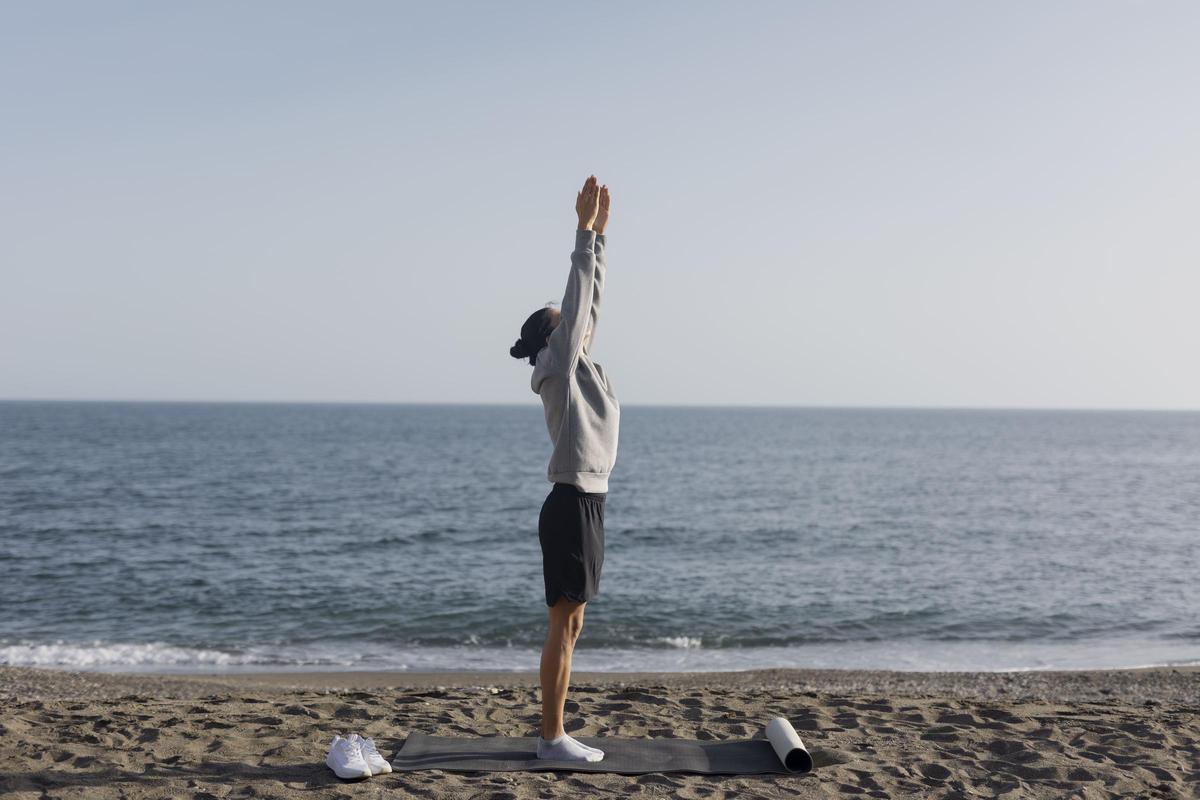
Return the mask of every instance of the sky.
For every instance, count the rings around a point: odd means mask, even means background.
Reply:
[[[607,285],[592,347],[622,404],[1200,409],[1200,4],[1188,2],[613,2],[599,3],[0,2],[0,398],[378,402],[540,403],[529,387],[529,363],[508,356],[525,317],[548,302],[562,303],[574,239],[576,193],[590,173],[611,189]]]

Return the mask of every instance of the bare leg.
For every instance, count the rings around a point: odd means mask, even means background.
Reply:
[[[582,629],[585,603],[579,603],[560,597],[555,605],[548,608],[549,626],[541,658],[540,677],[542,692],[542,713],[541,736],[548,741],[564,734],[563,721],[564,708],[571,670],[573,649]]]
[[[582,627],[584,604],[562,598],[549,611],[550,624],[542,655],[541,676],[543,699],[542,732],[537,745],[537,758],[595,762],[603,759],[604,751],[584,744],[565,733],[563,722],[564,705],[570,676],[573,650]]]

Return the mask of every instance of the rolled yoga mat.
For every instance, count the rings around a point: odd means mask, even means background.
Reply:
[[[844,761],[833,754],[818,750],[810,754],[787,719],[777,716],[765,726],[765,739],[717,741],[655,738],[647,739],[575,736],[579,742],[602,749],[606,755],[601,761],[591,762],[539,759],[536,755],[537,737],[443,737],[412,731],[390,764],[397,771],[432,769],[481,772],[539,770],[603,772],[625,774],[680,772],[712,774],[805,773],[813,768]]]

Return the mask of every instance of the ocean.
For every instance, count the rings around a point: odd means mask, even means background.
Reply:
[[[606,554],[599,595],[588,605],[572,668],[578,671],[735,670],[760,667],[991,670],[1102,668],[1200,662],[1200,413],[689,407],[623,406],[620,445],[606,503]],[[0,664],[156,672],[352,669],[536,671],[547,624],[536,518],[551,484],[544,477],[550,446],[539,402],[516,405],[381,405],[0,401]]]

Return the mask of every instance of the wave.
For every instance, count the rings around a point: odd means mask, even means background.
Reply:
[[[699,637],[676,636],[672,637],[658,637],[653,641],[663,643],[669,646],[683,649],[698,648],[702,647],[702,639]]]
[[[254,656],[225,651],[174,645],[165,642],[115,643],[97,640],[75,643],[60,640],[47,643],[5,643],[0,646],[0,665],[13,666],[47,666],[86,669],[117,666],[207,666],[224,667],[268,662]]]
[[[650,646],[587,647],[582,639],[573,656],[573,668],[578,671],[619,672],[737,671],[767,668],[818,669],[876,669],[906,671],[973,671],[996,672],[1066,669],[1117,669],[1153,666],[1200,666],[1200,648],[1175,642],[1114,640],[1088,643],[1036,642],[939,642],[914,640],[736,648],[704,648],[699,637],[664,637]],[[505,647],[471,644],[448,646],[409,646],[364,642],[327,642],[303,644],[268,644],[242,648],[185,645],[162,642],[53,641],[40,642],[0,640],[0,665],[63,668],[85,671],[188,673],[334,670],[425,671],[536,671],[540,655],[537,646]]]
[[[242,648],[220,648],[183,645],[159,641],[143,642],[114,642],[99,640],[73,642],[62,640],[50,642],[11,642],[0,639],[0,665],[66,668],[84,670],[156,670],[189,672],[209,669],[228,670],[263,669],[338,669],[371,668],[406,669],[406,665],[393,648],[331,644],[311,645],[258,645]]]

